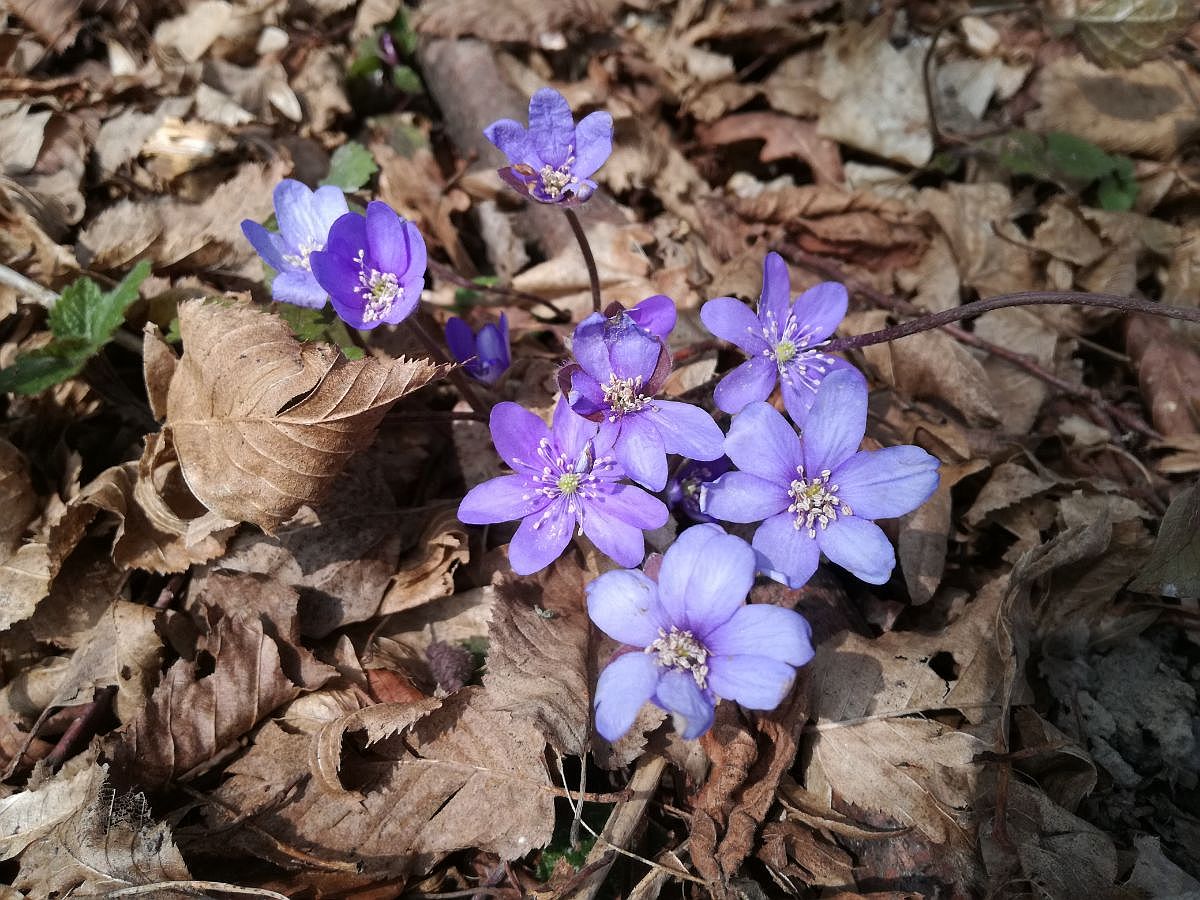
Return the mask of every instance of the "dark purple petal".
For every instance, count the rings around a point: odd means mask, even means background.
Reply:
[[[642,415],[656,427],[662,439],[666,452],[679,454],[695,460],[705,461],[717,459],[723,454],[724,435],[709,414],[701,408],[678,401],[656,400]]]
[[[584,513],[583,526],[584,533],[600,551],[622,566],[631,568],[641,565],[645,555],[643,530],[622,519],[617,511],[610,511],[611,507],[592,502],[588,504]]]
[[[786,487],[746,472],[729,472],[702,488],[700,507],[702,512],[709,516],[729,522],[745,523],[761,521],[787,509],[791,501]]]
[[[805,618],[795,611],[770,604],[753,604],[739,608],[727,622],[710,632],[705,639],[705,644],[711,653],[718,656],[754,655],[768,658],[794,666],[802,666],[811,660],[814,654],[811,639],[811,627]]]
[[[647,647],[659,637],[659,630],[669,628],[669,623],[658,599],[657,585],[642,572],[630,569],[605,572],[586,586],[587,605],[589,616],[599,629],[618,642],[640,648]]]
[[[820,550],[815,539],[809,537],[807,530],[794,528],[794,514],[785,512],[765,520],[755,534],[751,545],[759,555],[758,568],[769,577],[793,589],[802,587],[816,571],[820,556]]]
[[[549,429],[539,417],[515,403],[503,402],[493,407],[490,417],[490,429],[494,445],[501,458],[518,472],[526,471],[541,472],[545,464],[538,454],[539,442],[549,436]]]
[[[337,219],[331,228],[324,252],[345,258],[346,263],[354,263],[357,271],[358,265],[353,262],[360,251],[366,251],[367,245],[366,217],[356,212],[349,212]]]
[[[584,449],[587,442],[593,439],[597,432],[597,425],[575,413],[570,407],[565,397],[560,396],[553,411],[552,426],[554,443],[569,462],[574,462]]]
[[[246,218],[241,225],[243,234],[266,263],[278,272],[289,268],[282,257],[287,251],[280,236],[267,230],[264,226]]]
[[[771,252],[765,256],[764,264],[763,287],[757,310],[759,319],[764,323],[769,323],[773,320],[777,328],[782,331],[792,304],[790,297],[790,276],[787,265],[779,254]]]
[[[607,384],[612,374],[612,368],[609,359],[609,351],[605,339],[605,330],[606,318],[600,313],[593,313],[583,320],[575,329],[572,339],[572,352],[579,365],[590,375],[602,384]]]
[[[805,291],[793,304],[792,312],[813,344],[823,341],[832,335],[845,317],[848,306],[848,293],[842,284],[835,282],[823,282]]]
[[[424,242],[416,228],[399,216],[390,206],[380,201],[373,201],[368,204],[366,215],[366,230],[368,245],[368,262],[375,268],[404,277],[423,275],[425,268],[425,253]]]
[[[749,404],[764,401],[769,397],[778,377],[778,370],[773,360],[764,356],[754,356],[744,362],[727,374],[717,386],[714,392],[714,401],[718,408],[729,413],[738,413]]]
[[[275,300],[285,302],[299,306],[318,309],[323,307],[328,299],[326,292],[317,282],[312,273],[306,270],[291,270],[278,273],[272,283],[272,295]]]
[[[666,453],[659,431],[640,413],[629,413],[620,420],[620,430],[613,446],[613,451],[620,466],[631,479],[654,491],[660,490],[665,486],[667,475]]]
[[[866,519],[890,518],[907,514],[928,500],[938,485],[938,460],[917,446],[905,445],[854,454],[834,469],[831,481],[839,486],[839,497],[850,506],[854,515]]]
[[[674,727],[682,738],[690,740],[699,737],[710,729],[714,716],[714,703],[701,691],[692,675],[680,669],[671,669],[661,675],[654,698],[658,705],[672,714]]]
[[[700,313],[702,321],[706,328],[718,338],[732,343],[751,356],[759,355],[769,348],[769,343],[763,338],[763,327],[758,317],[741,301],[731,297],[720,297],[707,301],[702,307]]]
[[[532,96],[529,107],[529,134],[531,142],[542,162],[556,168],[562,166],[574,149],[575,127],[571,110],[565,98],[558,92],[550,88],[542,88]]]
[[[447,345],[454,359],[461,363],[474,358],[478,355],[476,338],[469,325],[459,317],[452,317],[446,322],[445,333]]]
[[[616,741],[623,737],[633,724],[642,706],[654,695],[659,683],[660,671],[653,658],[646,654],[634,652],[620,655],[611,661],[600,674],[595,691],[595,726],[598,733],[608,741]]]
[[[582,416],[591,417],[607,409],[602,388],[598,381],[581,368],[576,368],[570,375],[570,392],[569,401],[573,409]]]
[[[527,476],[514,474],[498,477],[482,483],[471,489],[463,499],[458,509],[458,518],[465,524],[491,524],[516,520],[539,512],[552,502]]]
[[[823,470],[831,470],[858,450],[865,433],[867,406],[867,387],[861,375],[839,369],[821,381],[813,406],[805,420],[802,444],[806,476],[815,479]]]
[[[727,621],[744,602],[754,580],[755,556],[751,548],[739,538],[727,534],[717,525],[697,525],[684,531],[665,553],[659,575],[659,599],[671,622],[681,629],[690,631],[701,640],[710,631]]]
[[[600,168],[612,153],[613,124],[612,115],[605,111],[596,111],[583,118],[575,128],[575,161],[572,167],[573,174],[580,178],[587,178]]]
[[[796,433],[779,412],[766,403],[753,403],[744,408],[733,420],[725,442],[726,453],[738,468],[787,488],[798,476],[798,468],[802,460],[801,442]]]
[[[477,341],[478,354],[481,361],[487,365],[496,368],[501,372],[510,365],[510,354],[506,322],[502,313],[500,326],[491,323],[485,324],[479,331]]]
[[[891,544],[881,529],[873,523],[855,516],[839,518],[823,529],[818,528],[816,542],[830,560],[846,569],[862,581],[873,584],[883,584],[887,582],[895,565],[895,554]]]
[[[629,310],[628,314],[635,324],[661,339],[665,341],[676,324],[677,314],[675,302],[667,295],[655,295],[645,299]]]
[[[719,697],[735,701],[747,709],[768,710],[776,708],[787,695],[794,681],[795,670],[791,665],[765,656],[751,655],[709,657],[708,687]]]
[[[350,257],[335,254],[332,250],[313,252],[309,258],[314,277],[318,283],[331,297],[335,309],[344,320],[347,315],[357,316],[360,322],[364,304],[360,295],[356,292],[359,285],[360,268]]]
[[[534,162],[534,150],[527,131],[523,125],[511,119],[501,119],[486,127],[484,133],[488,140],[504,153],[511,165]]]
[[[506,167],[497,170],[499,177],[523,196],[533,196],[543,202],[554,202],[543,196],[539,197],[535,189],[539,185],[539,180],[536,176],[525,174],[511,167]]]
[[[575,525],[575,517],[569,513],[563,499],[559,498],[543,511],[523,519],[509,546],[509,563],[514,572],[520,575],[530,575],[546,567],[561,555],[570,541]]]

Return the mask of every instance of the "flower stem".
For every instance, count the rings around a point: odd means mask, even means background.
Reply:
[[[580,220],[574,210],[570,208],[565,208],[564,212],[582,252],[589,276],[594,312],[601,312],[601,298],[599,276],[596,262]]]
[[[436,362],[451,365],[447,375],[460,393],[477,415],[483,417],[487,416],[489,407],[482,401],[462,369],[447,358],[436,341],[419,321],[419,309],[405,320],[432,357]]]

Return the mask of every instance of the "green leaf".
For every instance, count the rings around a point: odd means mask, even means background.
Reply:
[[[76,375],[95,351],[91,344],[76,338],[67,338],[30,352],[19,354],[12,365],[0,371],[0,392],[9,392],[27,395],[36,394]]]
[[[96,350],[108,341],[124,320],[125,310],[138,298],[138,289],[151,270],[149,261],[142,261],[112,290],[104,294],[90,278],[80,278],[67,287],[49,314],[49,327],[56,338],[78,338],[90,342]]]
[[[408,94],[418,94],[423,93],[424,89],[421,79],[413,69],[404,65],[398,65],[392,71],[392,79],[395,86],[401,91]]]
[[[363,187],[378,170],[378,166],[369,151],[361,144],[351,141],[338,148],[332,155],[329,174],[320,184],[336,186],[347,192],[355,191]]]
[[[330,321],[325,309],[316,309],[285,303],[279,303],[275,311],[290,327],[298,339],[306,342],[325,339]]]
[[[1115,173],[1111,173],[1099,181],[1097,192],[1097,198],[1102,209],[1113,211],[1126,211],[1132,208],[1137,197],[1138,187],[1136,181],[1123,179]]]
[[[1130,585],[1130,590],[1177,598],[1200,598],[1200,484],[1196,484],[1181,492],[1170,504],[1165,514],[1149,558],[1140,573]]]
[[[410,57],[415,53],[418,43],[418,36],[410,27],[405,9],[401,7],[388,26],[398,49],[401,54]]]
[[[1094,144],[1076,136],[1062,132],[1053,132],[1046,135],[1046,159],[1053,170],[1068,178],[1076,179],[1086,184],[1098,180],[1114,170],[1116,163],[1115,159]]]

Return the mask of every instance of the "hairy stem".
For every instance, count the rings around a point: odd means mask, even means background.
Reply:
[[[600,312],[602,305],[598,270],[594,256],[579,218],[573,209],[565,207],[564,212],[582,252],[589,276],[594,312]]]
[[[489,407],[482,400],[461,367],[450,361],[442,351],[438,343],[419,321],[419,309],[405,320],[432,357],[436,362],[450,365],[448,376],[463,397],[479,417],[487,417]]]

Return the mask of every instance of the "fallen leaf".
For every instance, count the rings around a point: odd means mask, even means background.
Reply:
[[[762,162],[767,163],[781,159],[801,158],[811,169],[817,183],[838,185],[844,181],[840,153],[835,142],[818,136],[815,123],[773,113],[761,112],[750,112],[725,117],[714,124],[701,129],[698,134],[702,143],[717,146],[751,140],[763,140],[759,157]]]
[[[1164,516],[1151,553],[1144,566],[1129,587],[1135,591],[1152,592],[1171,597],[1200,597],[1200,487],[1192,485],[1179,493],[1172,501]]]
[[[1153,424],[1168,437],[1177,438],[1197,434],[1200,430],[1200,355],[1193,344],[1174,332],[1165,321],[1148,316],[1128,316],[1124,323],[1126,348],[1132,360],[1143,397],[1149,407]]]
[[[512,0],[501,7],[487,0],[447,0],[434,6],[424,8],[413,20],[414,29],[423,34],[445,38],[456,38],[468,35],[497,43],[509,42],[558,49],[565,45],[564,31],[602,31],[608,28],[617,5],[613,0],[572,0],[548,5],[537,0]]]
[[[1088,55],[1101,66],[1133,66],[1159,54],[1182,37],[1197,17],[1196,8],[1184,0],[1102,0],[1077,12],[1071,19],[1077,37]]]
[[[34,491],[27,462],[24,456],[15,446],[4,439],[0,439],[0,507],[6,512],[0,523],[0,558],[9,556],[20,547],[25,532],[37,511],[38,499]]]
[[[90,802],[103,779],[103,770],[94,765],[82,766],[71,772],[64,771],[40,784],[33,784],[26,790],[0,799],[0,859],[12,859],[32,844],[43,839]]]

